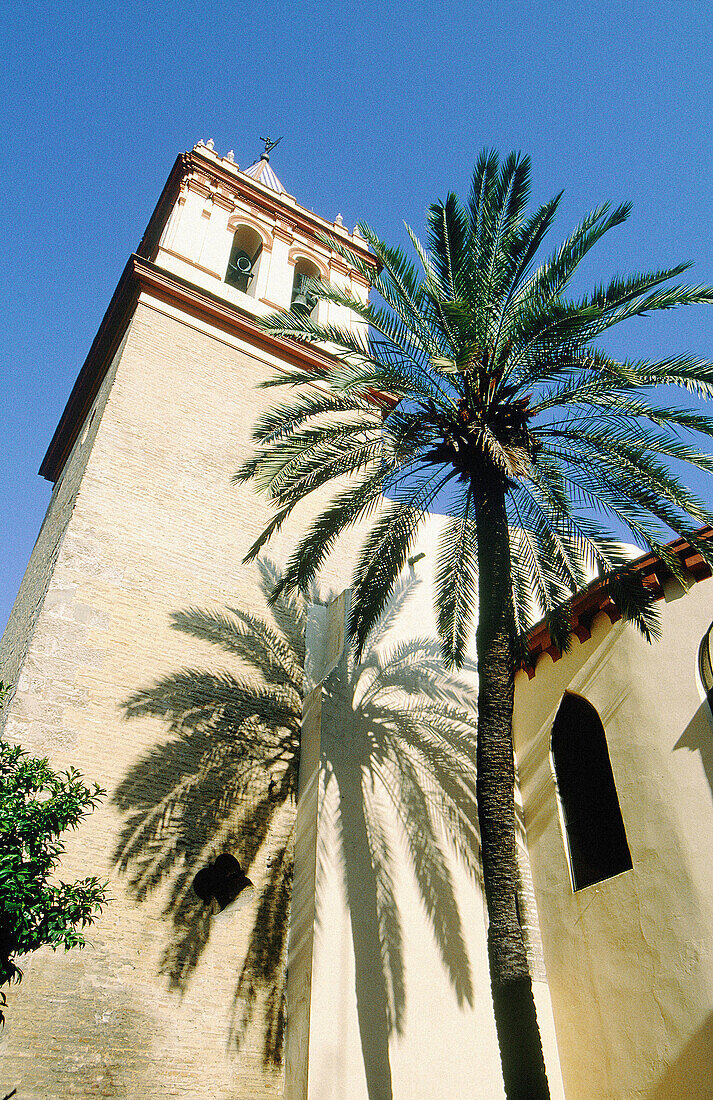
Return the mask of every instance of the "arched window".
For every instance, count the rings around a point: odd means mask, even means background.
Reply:
[[[706,632],[700,645],[698,658],[700,679],[709,703],[713,706],[713,654],[712,650],[713,638],[713,622]]]
[[[558,710],[552,730],[551,748],[558,789],[566,830],[574,890],[578,890],[633,868],[614,780],[603,725],[595,708],[582,697],[566,693]]]
[[[320,279],[320,272],[315,264],[305,259],[298,259],[295,265],[290,307],[292,311],[301,312],[311,315],[317,304],[318,299],[308,285],[308,280],[312,278]]]
[[[262,249],[262,240],[257,231],[246,225],[240,225],[235,232],[229,260],[225,278],[226,283],[244,292],[254,295],[255,291],[256,278]]]

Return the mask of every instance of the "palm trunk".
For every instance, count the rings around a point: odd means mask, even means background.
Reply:
[[[484,884],[488,915],[488,952],[495,1018],[507,1100],[548,1100],[549,1092],[525,947],[516,904],[519,875],[516,857],[514,799],[514,767],[512,723],[514,689],[513,624],[508,528],[504,485],[495,483],[481,491],[477,520],[479,585],[479,616],[477,632],[477,652],[479,683],[476,792],[481,841]]]

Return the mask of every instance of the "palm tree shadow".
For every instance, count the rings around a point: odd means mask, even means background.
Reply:
[[[351,922],[358,1020],[368,1096],[392,1096],[388,1040],[403,1029],[406,998],[401,921],[394,888],[395,840],[402,838],[427,919],[459,1005],[474,1003],[471,975],[447,853],[446,832],[475,879],[479,879],[479,845],[475,815],[475,779],[471,756],[475,737],[474,720],[464,704],[462,685],[445,674],[437,642],[417,638],[389,647],[387,636],[390,618],[395,618],[412,585],[402,586],[360,666],[354,667],[347,654],[324,684],[322,710],[322,766],[327,788],[334,783],[344,891]]]
[[[126,819],[113,856],[138,902],[162,886],[167,889],[164,914],[172,923],[160,966],[173,989],[184,990],[210,938],[211,914],[191,887],[196,873],[222,852],[231,852],[249,875],[259,853],[267,852],[267,875],[252,874],[260,889],[249,945],[236,983],[229,1037],[240,1048],[252,1023],[262,1021],[264,1065],[280,1066],[284,1047],[286,962],[299,757],[307,601],[282,594],[265,618],[232,607],[220,612],[194,609],[173,614],[173,628],[218,647],[240,671],[181,670],[136,693],[123,704],[126,718],[158,717],[168,725],[169,738],[134,764],[112,797]],[[394,819],[404,843],[428,920],[459,1004],[473,1004],[470,970],[446,849],[453,846],[476,880],[479,876],[479,845],[475,818],[474,719],[464,700],[464,687],[444,672],[436,642],[421,638],[389,646],[388,631],[414,586],[405,582],[397,591],[363,662],[355,668],[346,655],[324,685],[322,759],[325,781],[336,789],[345,896],[351,920],[359,1026],[369,1097],[392,1095],[388,1040],[403,1029],[406,995],[401,924],[394,886]],[[263,592],[271,593],[280,576],[274,564],[259,562]]]

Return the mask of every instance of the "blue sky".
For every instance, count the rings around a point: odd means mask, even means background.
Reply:
[[[128,255],[136,247],[177,153],[210,136],[220,154],[231,148],[243,168],[258,157],[261,134],[285,135],[271,162],[286,187],[305,205],[330,218],[340,211],[349,227],[362,218],[388,239],[402,241],[404,218],[420,232],[427,203],[453,189],[466,194],[475,157],[482,146],[522,150],[532,155],[535,202],[566,188],[555,236],[562,237],[589,208],[604,199],[634,201],[633,215],[595,252],[584,273],[590,283],[618,272],[693,260],[693,281],[713,283],[713,20],[708,2],[592,2],[502,0],[447,4],[314,2],[201,3],[35,4],[25,12],[3,0],[2,62],[6,137],[2,147],[0,357],[0,629],[7,617],[47,504],[50,487],[36,472]],[[711,356],[713,313],[701,307],[637,322],[609,341],[613,351],[634,356],[681,350]]]

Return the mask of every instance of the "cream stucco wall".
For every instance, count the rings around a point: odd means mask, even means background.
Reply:
[[[173,931],[166,910],[177,867],[140,901],[116,863],[117,842],[128,820],[113,799],[118,788],[168,741],[166,724],[155,718],[125,720],[124,704],[131,694],[182,668],[242,671],[204,642],[171,629],[171,614],[193,607],[264,609],[256,572],[241,560],[269,514],[263,502],[229,480],[249,448],[251,424],[273,398],[255,386],[280,360],[145,293],[57,485],[0,650],[0,676],[17,686],[4,715],[7,735],[62,768],[72,765],[106,786],[110,796],[69,842],[65,876],[94,873],[109,879],[111,902],[82,954],[39,953],[27,962],[24,985],[11,992],[9,1022],[1,1040],[6,1085],[30,1100],[75,1095],[256,1097],[281,1094],[282,1073],[263,1066],[260,1026],[256,1019],[239,1051],[228,1041],[236,977],[247,950],[252,916],[213,929],[194,969],[178,982],[166,973],[165,952]],[[707,1096],[713,1034],[713,885],[708,841],[713,827],[711,721],[696,682],[696,648],[713,615],[713,584],[704,581],[684,597],[661,603],[663,638],[649,647],[629,628],[597,619],[590,639],[556,663],[543,656],[531,683],[522,675],[517,687],[515,736],[526,826],[557,1035],[555,1044],[546,986],[535,984],[553,1094],[558,1093],[557,1043],[569,1100],[700,1098]],[[388,1037],[388,1054],[396,1096],[431,1094],[434,1077],[455,1097],[466,1080],[479,1082],[483,1098],[501,1095],[486,970],[483,901],[444,837],[472,971],[473,1003],[459,1005],[428,926],[396,822],[390,831],[403,929],[407,995],[403,1028]],[[314,804],[319,860],[315,868],[318,904],[310,969],[309,1097],[364,1095],[365,1082],[355,997],[356,977],[350,919],[339,860],[335,793],[324,779]],[[565,689],[585,695],[603,719],[634,867],[622,876],[572,894],[549,754],[551,723]],[[229,250],[231,232],[221,204],[201,197],[192,223],[177,208],[164,238],[207,261],[207,233],[216,233],[211,248]],[[406,605],[393,637],[432,634],[429,567],[435,529],[424,533],[425,562],[416,566],[419,595]],[[325,587],[343,589],[357,536],[325,570]],[[288,243],[275,239],[270,271],[283,264],[277,299],[290,287]],[[270,552],[282,558],[312,509],[304,507]],[[260,888],[271,856],[267,849],[251,854],[250,874]],[[289,811],[275,825],[273,848],[293,826]],[[194,262],[183,273],[199,283]]]
[[[504,1095],[488,973],[485,908],[479,877],[479,852],[470,850],[470,870],[453,841],[457,830],[445,811],[435,811],[437,855],[446,869],[442,884],[419,885],[413,867],[413,848],[392,802],[393,762],[386,751],[381,769],[378,754],[365,754],[369,721],[379,744],[379,721],[388,722],[388,715],[370,718],[359,713],[360,675],[369,676],[373,654],[363,672],[350,666],[342,652],[344,599],[329,606],[326,624],[313,635],[312,648],[322,654],[306,661],[317,683],[336,664],[336,671],[308,696],[304,723],[289,993],[289,1017],[300,1015],[296,1033],[288,1031],[286,1100],[364,1100],[476,1096],[481,1100],[500,1100]],[[384,659],[398,645],[437,639],[432,610],[432,579],[442,518],[432,517],[423,530],[403,579],[409,593],[377,647]],[[382,889],[384,865],[372,862],[376,821],[392,859],[384,861],[397,903],[393,915],[401,931],[404,988],[398,992],[399,1025],[384,1018],[382,966],[387,974],[394,969],[388,959],[369,958],[370,891]],[[534,984],[552,1097],[563,1098],[554,1028],[546,984],[540,967]],[[462,710],[474,714],[477,687],[472,666],[457,684]],[[442,805],[436,775],[425,791],[436,807]],[[341,643],[325,647],[324,638],[341,622]],[[455,912],[452,939],[436,936],[435,928],[447,929]],[[534,940],[538,937],[535,911],[530,907]],[[435,909],[435,919],[428,919],[428,901]],[[362,821],[362,789],[368,809]]]
[[[128,819],[113,799],[118,789],[136,784],[137,805],[166,797],[161,777],[141,769],[171,738],[158,718],[125,719],[123,704],[134,693],[185,667],[245,674],[239,663],[171,627],[171,614],[193,607],[265,609],[254,570],[241,565],[243,555],[268,518],[264,502],[229,481],[249,445],[251,424],[272,397],[254,387],[276,360],[258,359],[246,344],[145,295],[60,481],[21,591],[0,659],[20,674],[7,719],[7,735],[34,752],[49,753],[55,767],[75,766],[107,787],[110,796],[71,840],[62,873],[69,878],[92,872],[109,880],[111,903],[90,934],[90,947],[66,957],[43,951],[28,961],[24,984],[12,992],[8,1025],[2,1040],[6,1081],[29,1100],[77,1095],[256,1097],[282,1094],[282,1073],[263,1066],[260,1014],[237,1051],[229,1038],[236,978],[248,948],[254,909],[215,929],[181,982],[166,971],[166,946],[177,933],[165,908],[182,866],[170,865],[162,885],[139,899],[116,861],[117,842]],[[432,1095],[435,1079],[443,1097],[456,1097],[472,1085],[485,1100],[503,1096],[492,1013],[485,943],[485,912],[479,885],[458,858],[444,823],[440,839],[458,907],[471,994],[460,1002],[437,947],[410,865],[403,833],[390,806],[383,804],[402,933],[405,981],[402,1025],[386,1037],[394,1097]],[[357,979],[351,920],[341,869],[335,787],[319,772],[313,802],[304,797],[300,812],[309,815],[297,842],[314,830],[316,860],[309,948],[308,1097],[363,1098],[366,1084],[356,1000]],[[407,571],[415,588],[391,631],[389,643],[434,635],[430,585],[439,521],[434,519],[414,553],[426,555]],[[562,1095],[547,988],[535,959],[537,1003],[554,1098]],[[271,856],[293,826],[289,806],[267,845],[246,868],[260,892]],[[341,546],[322,580],[325,590],[341,589],[354,547]],[[347,770],[350,751],[333,703],[326,735]],[[295,539],[295,525],[270,550],[278,559]]]
[[[521,673],[517,687],[515,739],[530,854],[566,1093],[577,1100],[619,1100],[709,1097],[713,1054],[713,874],[710,851],[713,834],[713,727],[697,681],[697,647],[713,616],[713,583],[704,580],[679,599],[674,583],[667,588],[670,599],[660,604],[662,637],[650,646],[632,628],[600,616],[594,621],[591,638],[554,663],[548,655],[541,657],[532,682]],[[580,694],[595,706],[603,722],[634,869],[574,894],[572,890],[550,756],[550,735],[555,714],[565,690]]]

